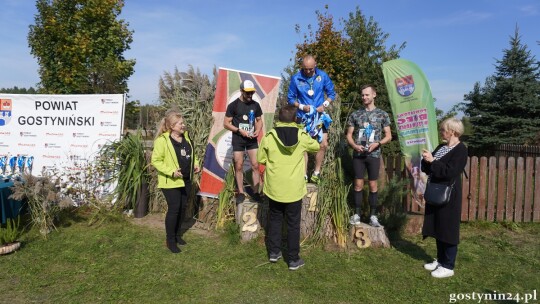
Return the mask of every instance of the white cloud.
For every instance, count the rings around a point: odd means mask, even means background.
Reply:
[[[455,26],[468,25],[478,23],[489,19],[493,17],[493,13],[483,12],[478,12],[470,10],[457,13],[448,16],[435,19],[426,19],[420,22],[424,26]]]
[[[534,16],[539,15],[539,10],[538,6],[534,5],[529,5],[520,7],[518,9],[526,15],[530,16]]]

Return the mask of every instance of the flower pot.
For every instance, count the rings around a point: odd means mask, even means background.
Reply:
[[[1,245],[0,248],[0,255],[8,254],[17,250],[20,248],[21,244],[21,243],[17,241],[15,242]]]
[[[134,217],[137,218],[141,218],[147,215],[149,207],[149,193],[148,184],[147,182],[143,182],[140,187],[137,194],[137,198],[134,213]]]

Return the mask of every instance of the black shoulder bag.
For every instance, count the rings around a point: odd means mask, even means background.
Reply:
[[[426,188],[424,194],[424,198],[427,204],[434,206],[442,206],[448,204],[455,184],[455,180],[451,185],[447,185],[435,183],[431,182],[431,176],[427,183]]]

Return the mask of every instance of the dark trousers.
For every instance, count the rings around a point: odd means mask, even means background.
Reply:
[[[177,188],[165,189],[161,189],[164,195],[167,203],[168,208],[165,219],[165,225],[166,235],[167,241],[171,242],[175,242],[182,223],[185,212],[187,206],[187,202],[188,198],[191,188],[191,183],[186,181],[185,187]]]
[[[458,246],[453,244],[449,244],[438,240],[436,240],[437,252],[437,261],[445,268],[453,270],[455,265],[455,262],[457,254],[457,248]]]
[[[269,221],[268,226],[267,249],[269,253],[277,253],[281,251],[282,227],[283,218],[285,217],[287,222],[287,237],[288,257],[289,261],[295,261],[299,259],[300,243],[300,226],[302,202],[301,200],[291,203],[282,203],[274,201],[269,198]]]

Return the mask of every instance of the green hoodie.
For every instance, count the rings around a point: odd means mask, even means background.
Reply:
[[[271,130],[263,137],[258,150],[257,159],[259,163],[265,165],[264,180],[264,186],[263,191],[268,197],[277,202],[288,203],[295,202],[303,198],[307,192],[305,178],[305,167],[304,152],[310,153],[317,152],[320,148],[319,143],[303,130],[298,128],[298,141],[294,145],[286,146],[279,137],[276,128],[285,127],[292,127],[299,128],[296,123],[286,123],[278,122],[275,128]]]
[[[158,172],[158,188],[180,188],[185,186],[184,180],[180,177],[176,178],[172,177],[173,172],[180,168],[175,150],[169,137],[171,133],[166,132],[155,138],[151,161],[151,162]],[[191,167],[191,175],[193,178],[193,169],[195,164],[198,164],[198,160],[194,152],[194,149],[187,131],[184,132],[184,137],[192,148]]]

